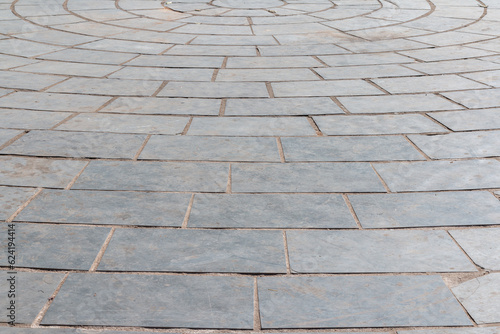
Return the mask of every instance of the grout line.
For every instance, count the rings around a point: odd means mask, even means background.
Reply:
[[[311,116],[308,116],[307,119],[315,131],[317,136],[324,136],[324,134],[323,134],[314,120]]]
[[[227,56],[225,56],[221,65],[220,69],[224,69],[226,68],[229,57]]]
[[[186,213],[184,219],[182,223],[181,228],[187,228],[188,221],[189,219],[193,204],[195,195],[196,194],[192,194],[192,195],[190,199]]]
[[[456,132],[438,120],[432,117],[426,113],[423,113],[424,118],[425,117],[436,124],[446,129],[447,131],[454,132]]]
[[[191,124],[193,120],[193,116],[191,116],[188,121],[186,125],[181,134],[182,135],[186,135],[187,131],[188,131]]]
[[[69,272],[66,272],[65,276],[63,278],[51,296],[47,301],[36,317],[31,325],[31,328],[38,328],[41,326],[39,326],[42,320],[52,303],[55,298],[69,275]]]
[[[275,98],[274,92],[270,82],[266,82],[265,84],[270,98]]]
[[[360,230],[362,230],[364,229],[353,207],[351,203],[349,198],[348,198],[347,194],[343,193],[342,196],[347,206],[357,225]]]
[[[0,150],[1,150],[5,148],[13,143],[17,140],[22,137],[30,131],[28,130],[26,130],[12,138],[2,145],[0,145]]]
[[[485,270],[486,269],[482,267],[475,263],[473,260],[465,250],[459,243],[452,235],[449,230],[445,230],[446,232],[453,241],[457,246],[465,255],[469,260],[476,268],[479,272],[484,272]]]
[[[87,161],[87,162],[83,168],[80,171],[70,182],[64,189],[65,190],[67,190],[71,189],[71,188],[90,163],[90,161]]]
[[[140,155],[144,149],[146,145],[152,136],[152,134],[148,134],[145,139],[143,143],[137,152],[134,156],[132,160],[137,161]]]
[[[333,97],[333,96],[329,98],[339,107],[339,108],[343,110],[345,114],[351,114],[351,113],[340,101],[337,97]]]
[[[15,217],[19,215],[21,211],[25,208],[41,193],[42,189],[43,188],[37,188],[36,192],[24,203],[7,219],[6,218],[5,222],[8,223],[12,222],[15,218]]]
[[[261,55],[261,53],[258,47],[259,46],[254,47],[256,48],[256,54],[259,58]]]
[[[292,274],[291,270],[289,253],[288,246],[288,244],[286,232],[287,231],[283,230],[283,237],[284,245],[285,259],[287,274],[287,275],[291,275]]]
[[[116,96],[114,97],[113,97],[98,108],[93,112],[98,112],[106,107],[119,98]]]
[[[151,96],[154,97],[156,97],[165,87],[168,83],[170,81],[164,80],[157,89]]]
[[[233,164],[229,163],[228,181],[227,182],[226,193],[232,194],[232,165]]]
[[[392,95],[391,93],[369,79],[364,79],[362,80],[370,84],[376,88],[380,90],[386,94],[388,95]]]
[[[406,134],[403,135],[403,136],[410,144],[411,145],[428,161],[429,161],[433,160],[422,150],[412,141],[410,140]]]
[[[100,250],[91,266],[89,270],[89,272],[96,272],[96,271],[109,244],[116,229],[116,227],[112,227]]]
[[[255,331],[259,331],[262,329],[260,315],[259,299],[257,277],[254,277],[254,299],[253,297],[254,307],[253,329]]]
[[[59,126],[63,124],[72,119],[81,114],[82,113],[72,113],[67,117],[53,126],[49,129],[47,130],[53,130]]]
[[[227,98],[225,98],[221,100],[221,103],[219,111],[218,116],[224,116],[227,102]]]
[[[218,74],[219,70],[217,67],[216,70],[215,68],[213,74],[211,78],[211,82],[215,82]]]
[[[371,162],[369,163],[372,168],[376,174],[383,185],[387,192],[388,193],[392,193],[392,192],[386,183],[378,172],[375,168]]]
[[[280,137],[276,137],[277,144],[280,158],[280,161],[283,163],[287,162],[286,161],[282,144],[281,139]]]

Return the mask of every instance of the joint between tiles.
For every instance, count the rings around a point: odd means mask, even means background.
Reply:
[[[232,192],[232,164],[230,163],[229,165],[228,178],[226,190],[226,193],[231,194]]]
[[[258,286],[257,277],[254,277],[254,293],[253,297],[254,305],[253,329],[255,331],[260,331],[262,328],[261,324],[260,311],[259,301],[258,290]]]
[[[187,228],[188,221],[190,216],[194,200],[195,194],[192,194],[192,195],[189,202],[186,212],[185,216],[182,223],[181,228]]]
[[[6,220],[5,222],[8,223],[12,222],[21,212],[24,209],[41,193],[42,189],[43,188],[37,188],[36,192],[24,203],[7,219]]]
[[[112,227],[109,233],[100,250],[91,266],[89,270],[89,272],[96,272],[96,271],[109,244],[116,229],[116,227]]]
[[[276,137],[277,147],[278,145],[278,150],[280,158],[280,161],[283,163],[287,162],[286,161],[282,144],[281,139],[280,137]]]
[[[272,86],[270,82],[266,82],[265,84],[270,98],[275,98],[274,92]]]
[[[30,132],[28,131],[23,131],[23,132],[17,135],[13,138],[12,138],[5,143],[6,144],[0,145],[0,150],[1,150],[7,147],[16,141],[20,138],[24,136],[26,134]]]
[[[410,143],[408,144],[412,145],[427,161],[431,161],[432,159],[412,141],[410,140],[406,134],[402,136]]]
[[[90,163],[90,161],[87,161],[87,162],[83,168],[80,171],[70,182],[64,189],[65,190],[70,190],[73,185],[74,185],[77,180],[81,175]]]
[[[65,276],[63,278],[51,296],[40,311],[31,325],[31,328],[39,328],[40,324],[43,319],[43,318],[50,307],[53,301],[62,287],[64,283],[69,275],[69,272],[66,272]]]
[[[221,100],[221,104],[220,105],[218,116],[224,116],[227,102],[227,99],[225,98]]]
[[[378,172],[375,168],[371,162],[370,165],[374,171],[375,173],[378,177],[385,189],[386,189],[387,193],[392,193],[392,192],[385,181]]]
[[[150,134],[148,134],[143,143],[135,155],[134,154],[133,160],[136,161],[137,161],[140,155],[144,149],[146,145],[150,139],[152,135]]]
[[[186,135],[193,120],[193,117],[190,117],[185,127],[181,133],[180,135]]]
[[[347,194],[343,193],[342,196],[347,206],[357,225],[360,230],[362,230],[364,229],[353,207],[351,203],[349,198],[348,198]]]
[[[317,136],[324,136],[324,134],[323,134],[314,120],[313,117],[309,116],[308,115],[307,119],[310,124],[313,128],[316,133]]]
[[[286,232],[284,229],[282,233],[283,234],[284,250],[285,254],[285,259],[287,275],[291,275],[292,274],[291,270],[289,254],[288,244]]]

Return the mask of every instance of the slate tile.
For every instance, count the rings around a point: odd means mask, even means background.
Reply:
[[[308,56],[284,56],[280,57],[229,57],[225,68],[231,69],[236,68],[242,69],[245,68],[249,69],[262,68],[301,68],[320,67],[324,66],[323,64],[312,57]]]
[[[321,68],[317,68],[314,70],[326,80],[343,79],[377,78],[382,77],[401,77],[406,76],[419,75],[420,73],[398,65],[394,65],[390,64],[386,65],[380,65],[351,66]]]
[[[441,94],[444,96],[469,108],[483,108],[500,107],[500,89],[485,89],[481,90],[469,90],[457,92],[448,92]]]
[[[491,62],[474,59],[463,59],[461,60],[457,60],[443,61],[424,63],[407,64],[406,66],[416,70],[429,74],[448,74],[464,72],[472,72],[484,70],[500,69],[500,64],[496,64]]]
[[[23,132],[16,130],[4,129],[0,129],[0,146],[1,146],[7,143],[7,142]]]
[[[427,191],[496,188],[500,187],[500,162],[492,160],[468,160],[464,161],[437,161],[415,162],[408,162],[381,164],[374,164],[374,167],[385,181],[392,191]]]
[[[254,46],[226,46],[204,45],[175,45],[164,54],[169,55],[175,55],[196,56],[194,55],[203,56],[256,56],[256,50]]]
[[[400,53],[406,56],[418,59],[425,62],[436,61],[459,59],[474,58],[482,56],[492,55],[492,52],[472,48],[461,46],[448,46],[446,47],[440,47],[427,49],[406,51],[401,51]]]
[[[40,90],[55,84],[64,80],[66,77],[52,75],[38,74],[34,74],[18,72],[10,71],[0,71],[0,81],[3,88],[21,89],[32,90]]]
[[[91,329],[75,329],[53,328],[31,328],[9,327],[2,328],[2,333],[9,334],[52,334],[92,334],[101,333]],[[106,331],[105,334],[140,334],[140,332],[122,331]]]
[[[175,68],[221,68],[224,58],[225,57],[209,56],[169,55],[142,55],[126,63],[127,66],[154,67]]]
[[[278,45],[277,41],[271,36],[243,36],[231,35],[227,36],[207,35],[199,35],[190,43],[193,45],[205,45],[238,46],[246,46],[269,45]]]
[[[164,44],[143,42],[119,40],[115,39],[102,39],[100,40],[84,44],[78,46],[78,48],[107,51],[120,52],[124,52],[144,54],[158,54],[167,49],[172,45]]]
[[[452,236],[476,264],[484,268],[492,270],[499,270],[500,266],[500,246],[498,242],[500,239],[500,228],[490,228],[486,229],[476,229],[454,230],[449,232]]]
[[[449,328],[441,329],[419,330],[400,330],[396,332],[399,334],[498,334],[500,331],[500,327],[486,327],[478,328],[480,327],[470,328],[465,328]]]
[[[82,63],[109,64],[115,65],[119,65],[139,55],[136,54],[131,54],[114,52],[102,51],[91,50],[75,49],[65,49],[63,50],[39,56],[37,58],[41,59],[52,60],[66,61]]]
[[[221,328],[234,329],[253,329],[253,279],[249,277],[173,276],[168,275],[90,274],[71,273],[42,321],[43,325],[55,325],[59,324],[155,327]]]
[[[96,110],[110,99],[109,97],[62,94],[39,92],[15,92],[15,93],[0,99],[0,107],[23,109],[71,112],[92,112]]]
[[[457,298],[477,324],[496,323],[500,322],[500,316],[498,312],[498,306],[500,303],[500,273],[490,273],[490,274],[473,279],[463,283],[451,289]]]
[[[61,112],[46,112],[42,111],[20,110],[4,109],[0,108],[0,123],[3,127],[19,129],[48,129],[54,126],[66,118],[70,116],[70,114]]]
[[[491,71],[478,72],[463,74],[464,77],[489,85],[495,87],[500,87],[500,70],[494,70],[496,71],[489,70]]]
[[[249,69],[223,69],[219,70],[216,80],[218,82],[261,82],[272,81],[276,82],[281,81],[287,81],[300,80],[304,81],[309,80],[320,80],[320,78],[308,69],[302,68],[276,69],[272,68],[268,69],[259,69],[251,68]]]
[[[264,115],[289,116],[324,114],[344,114],[344,111],[333,102],[330,98],[324,97],[319,97],[315,98],[287,98],[269,99],[231,99],[227,100],[224,114],[228,116],[260,116]]]
[[[103,77],[111,73],[120,69],[120,67],[113,65],[91,64],[56,61],[43,61],[36,63],[16,68],[16,71],[46,74],[53,74],[77,76],[92,77]]]
[[[441,226],[493,225],[497,224],[500,218],[500,202],[488,192],[476,191],[474,192],[447,192],[425,193],[391,194],[381,194],[349,195],[349,199],[362,226],[366,228],[387,228],[410,227]]]
[[[119,97],[101,110],[101,112],[110,113],[136,114],[167,115],[210,115],[217,116],[219,113],[221,100],[211,99],[175,98],[136,97]]]
[[[319,56],[319,60],[320,59],[330,66],[336,67],[341,66],[368,65],[395,64],[410,63],[414,62],[414,60],[408,57],[403,56],[395,53],[374,53],[372,54],[360,54],[338,55],[325,55]]]
[[[390,78],[373,79],[373,82],[380,86],[392,94],[410,93],[441,92],[472,89],[488,88],[488,86],[473,81],[456,75],[438,75],[436,76],[424,76],[412,77]]]
[[[342,48],[332,44],[311,44],[309,45],[291,45],[269,46],[259,46],[258,48],[262,55],[263,56],[308,56],[319,55],[342,54],[346,54],[350,52]]]
[[[196,194],[188,223],[188,227],[219,228],[353,228],[357,227],[342,197],[334,194],[324,195],[276,194],[232,194],[228,195],[218,194]]]
[[[26,57],[31,57],[47,53],[52,52],[58,51],[64,49],[60,46],[50,45],[19,39],[9,38],[11,39],[1,40],[0,43],[0,49],[5,50],[9,50],[8,55],[16,55]],[[19,23],[19,27],[22,29],[26,29],[27,22],[24,20],[15,21],[9,20],[6,24],[1,26],[1,28],[4,33],[8,33],[8,29],[14,29],[13,33],[16,33],[16,23]]]
[[[64,188],[80,172],[87,162],[83,161],[67,160],[57,160],[38,158],[28,158],[0,156],[0,185],[41,187],[56,188]]]
[[[500,109],[486,109],[484,110],[470,110],[446,112],[434,113],[427,114],[454,131],[481,130],[500,129]]]
[[[272,164],[268,163],[256,164],[246,164],[243,163],[232,166],[232,191],[245,193],[252,192],[260,193],[271,192],[376,192],[386,192],[375,173],[368,164],[362,163],[318,163],[296,164]]]
[[[157,95],[161,97],[187,97],[210,98],[227,98],[250,97],[268,97],[269,95],[265,83],[249,82],[239,82],[235,83],[231,82],[171,82]]]
[[[450,326],[471,325],[470,321],[439,276],[344,276],[322,277],[263,277],[258,279],[260,314],[263,328],[315,328],[380,327],[413,326]]]
[[[210,81],[214,72],[213,69],[195,68],[146,68],[128,66],[108,76],[111,78],[140,80],[146,77],[150,80],[186,81]]]
[[[84,78],[74,77],[50,88],[47,92],[70,93],[77,94],[121,96],[150,96],[160,87],[161,81],[150,80],[146,74],[142,80],[134,80],[99,78]]]
[[[144,271],[193,272],[266,273],[286,273],[286,268],[283,236],[281,231],[185,230],[120,229],[115,232],[98,269],[102,271]]]
[[[336,81],[308,81],[282,82],[272,83],[273,90],[276,97],[298,97],[321,96],[332,96],[355,95],[382,95],[383,92],[366,82],[361,80],[340,80]]]
[[[29,188],[2,187],[0,188],[0,220],[7,220],[11,215],[15,213],[18,208],[28,200],[31,196],[35,194],[35,189]]]
[[[139,190],[162,191],[189,191],[212,192],[225,192],[227,186],[228,176],[228,165],[220,163],[186,163],[164,162],[130,162],[92,161],[74,185],[72,189],[99,190]]]
[[[345,273],[418,272],[457,272],[476,271],[475,267],[445,231],[413,231],[409,230],[389,231],[286,231],[291,271],[298,273]]]
[[[79,44],[86,43],[90,41],[94,41],[98,39],[98,37],[92,36],[88,36],[77,34],[60,31],[52,29],[46,29],[37,31],[24,33],[15,35],[18,38],[25,40],[32,40],[38,43],[42,43],[53,44],[61,46],[73,46]]]

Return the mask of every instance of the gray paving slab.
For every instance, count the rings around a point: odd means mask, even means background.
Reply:
[[[307,81],[316,80],[320,80],[320,78],[310,70],[305,68],[298,68],[282,69],[278,68],[264,69],[253,68],[249,69],[220,69],[215,80],[221,82],[264,82],[273,81],[275,82],[299,80]]]
[[[35,194],[35,189],[31,188],[0,187],[0,220],[6,220],[18,210],[29,198]]]
[[[338,97],[339,101],[346,107],[349,112],[354,113],[394,113],[428,111],[453,110],[464,108],[439,96],[432,94],[409,94],[407,95],[392,95],[372,96],[366,97],[362,96],[356,97]]]
[[[359,54],[337,55],[329,55],[319,56],[319,60],[320,59],[330,66],[338,67],[339,66],[369,65],[394,64],[412,63],[415,61],[408,57],[404,56],[394,53],[374,53],[372,54]]]
[[[500,238],[500,228],[490,228],[486,229],[476,229],[454,230],[449,232],[453,237],[475,263],[483,268],[494,270],[499,270],[500,266],[500,246],[498,242]]]
[[[113,39],[104,39],[92,42],[83,44],[78,46],[80,48],[86,49],[106,51],[123,52],[143,54],[158,54],[167,49],[172,45],[165,44],[151,43],[146,42],[130,41],[121,40]]]
[[[269,46],[259,46],[258,48],[262,55],[263,56],[298,56],[319,55],[342,54],[346,54],[350,52],[336,45],[330,44],[312,44],[310,45],[291,45]]]
[[[420,74],[420,73],[399,65],[387,64],[383,64],[379,65],[351,66],[320,68],[316,68],[315,71],[322,77],[327,80],[344,79],[376,78],[385,77],[400,77],[416,75]]]
[[[149,77],[149,79],[139,80],[112,79],[90,78],[83,78],[73,77],[66,81],[52,87],[47,92],[67,93],[93,95],[133,96],[150,96],[160,87],[161,81],[154,80],[154,78]]]
[[[489,70],[491,71],[487,71],[471,73],[463,74],[463,76],[470,79],[495,87],[500,87],[500,70]]]
[[[32,158],[14,157],[0,156],[0,185],[19,186],[44,187],[53,188],[63,188],[69,184],[72,180],[82,169],[86,165],[86,161],[62,160],[57,160],[38,158]]]
[[[277,194],[232,194],[228,195],[218,194],[195,194],[194,203],[189,218],[188,227],[219,228],[356,228],[356,224],[347,207],[341,195]]]
[[[4,292],[10,291],[10,282],[6,280],[12,276],[15,276],[14,283],[17,294],[15,300],[16,305],[15,316],[15,324],[26,324],[30,325],[35,319],[64,277],[65,273],[47,273],[25,272],[18,272],[14,275],[10,275],[7,271],[1,271],[2,277],[0,281],[0,287]],[[10,300],[7,293],[0,295],[0,303],[5,306],[10,305]],[[2,320],[6,322],[11,321],[5,315]],[[13,328],[11,327],[2,327],[2,332],[4,328]]]
[[[68,324],[89,325],[105,325],[155,327],[223,328],[232,329],[253,329],[253,279],[248,277],[172,276],[156,275],[104,274],[96,275],[71,273],[42,321],[44,325]]]
[[[138,334],[141,332],[131,331],[104,331],[106,332],[101,331],[97,331],[93,329],[77,329],[51,328],[31,328],[9,327],[2,328],[3,333],[8,334],[34,334],[38,333],[45,334],[49,334],[53,333],[58,334],[96,334],[100,333],[113,334]]]
[[[415,326],[450,326],[471,325],[470,321],[454,297],[447,288],[440,277],[433,275],[429,276],[345,276],[323,277],[263,277],[258,279],[260,314],[263,329],[280,328],[323,328]]]
[[[188,121],[187,117],[152,116],[146,115],[104,114],[91,113],[93,114],[81,114],[67,121],[56,128],[58,130],[101,132],[149,134],[181,134]]]
[[[9,50],[8,55],[15,55],[27,57],[31,57],[57,51],[64,49],[64,48],[60,46],[50,45],[23,40],[10,38],[11,39],[1,40],[0,43],[0,50]],[[12,21],[8,21],[5,25],[2,25],[2,32],[6,32],[5,28],[10,29],[15,28],[16,23]],[[26,28],[26,21],[22,20],[17,21],[21,28]]]
[[[52,60],[67,61],[83,63],[108,64],[114,65],[118,65],[123,63],[137,56],[139,54],[133,54],[113,52],[103,51],[90,50],[76,49],[65,49],[63,50],[38,56],[37,58],[41,59]]]
[[[97,96],[91,96],[67,94],[63,94],[40,92],[16,92],[0,99],[0,107],[51,111],[74,112],[92,112],[96,110],[110,99],[109,97]]]
[[[272,83],[272,88],[276,97],[298,97],[321,96],[369,95],[383,95],[382,91],[362,80],[339,80],[335,81],[308,81],[282,82]]]
[[[228,116],[261,116],[265,115],[284,116],[317,115],[315,114],[344,114],[344,111],[333,102],[330,98],[324,97],[318,97],[316,98],[289,98],[267,99],[228,99],[226,105],[224,114]]]
[[[229,57],[226,66],[228,69],[235,68],[245,68],[249,69],[262,68],[301,68],[320,67],[324,66],[322,63],[312,57],[308,56],[283,56],[279,57]]]
[[[187,97],[210,98],[225,98],[262,97],[269,97],[267,89],[264,83],[248,82],[205,82],[171,82],[157,95],[160,97]]]
[[[452,290],[457,298],[477,324],[496,323],[500,321],[497,307],[500,303],[500,273],[490,273],[490,274],[473,279],[454,287]]]
[[[242,231],[220,230],[182,230],[120,229],[115,232],[98,269],[102,271],[145,271],[156,272],[160,271],[175,272],[213,272],[246,273],[286,273],[285,253],[283,236],[281,231]]]
[[[137,58],[135,58],[125,64],[128,66],[152,67],[185,68],[221,68],[224,58],[219,56],[193,56],[185,55],[181,56],[173,55],[142,55]]]
[[[21,110],[6,109],[0,108],[0,123],[2,127],[18,129],[49,129],[71,115],[63,112],[47,112],[43,111]]]
[[[117,158],[132,159],[139,150],[146,139],[146,135],[119,134],[103,133],[77,132],[47,131],[34,130],[20,138],[10,145],[0,151],[0,154],[7,154],[28,156],[51,157],[92,158]]]
[[[244,117],[229,117],[223,118],[219,117],[194,118],[188,130],[187,135],[231,136],[313,136],[317,134],[305,117],[254,117],[250,118]]]
[[[55,84],[62,81],[67,78],[60,76],[40,74],[34,74],[18,72],[10,71],[0,71],[0,85],[4,88],[20,89],[33,90],[40,90]]]
[[[5,145],[7,142],[23,132],[22,131],[5,129],[0,129],[0,146]]]
[[[339,116],[314,116],[313,118],[319,128],[324,134],[331,135],[366,135],[389,134],[422,133],[431,133],[448,132],[445,128],[430,120],[421,115],[343,115]]]
[[[492,55],[493,53],[489,51],[482,50],[461,46],[447,46],[449,47],[444,47],[425,49],[419,50],[403,51],[399,52],[402,54],[425,62],[434,61],[450,60],[457,59],[474,58],[483,56]]]
[[[220,100],[214,99],[172,98],[136,97],[120,97],[99,111],[107,113],[142,114],[175,115],[211,115],[215,116],[219,114],[221,101]]]
[[[487,89],[483,90],[469,90],[458,92],[451,92],[443,93],[442,95],[469,108],[481,108],[500,107],[500,89]]]
[[[500,129],[500,109],[486,109],[482,110],[470,110],[446,112],[434,113],[429,113],[430,116],[454,131],[481,130]]]
[[[56,269],[89,270],[99,252],[111,229],[98,227],[62,226],[35,224],[15,224],[16,250],[16,267],[38,268],[45,269]],[[4,257],[0,259],[0,265],[4,266],[8,266],[8,260]],[[4,235],[7,235],[7,226],[3,224],[0,228]],[[2,248],[4,254],[7,254],[7,246],[5,243]]]
[[[259,193],[276,192],[281,193],[312,192],[386,192],[375,173],[371,168],[369,164],[363,163],[319,163],[297,164],[242,164],[232,165],[232,191],[246,193]]]
[[[496,334],[500,333],[500,328],[496,327],[482,327],[480,328],[476,327],[474,328],[447,328],[443,329],[417,330],[398,330],[397,333],[400,334]]]
[[[122,68],[114,65],[92,64],[77,63],[58,61],[42,61],[37,63],[16,68],[17,71],[33,73],[50,74],[69,75],[73,76],[96,77],[103,77]]]
[[[281,139],[284,155],[286,161],[377,161],[416,160],[423,160],[424,158],[411,144],[402,137],[391,136],[383,137],[370,137],[325,137],[303,138],[293,137]]]
[[[436,76],[426,76],[399,78],[392,78],[372,79],[375,83],[392,94],[410,93],[441,92],[463,90],[473,89],[488,88],[488,86],[456,75],[440,75]]]
[[[169,191],[225,192],[227,185],[229,168],[227,164],[217,163],[186,163],[164,162],[130,162],[92,161],[71,189],[98,190],[136,190]]]
[[[4,96],[6,95],[14,92],[14,90],[7,89],[1,88],[0,89],[0,96]]]
[[[279,162],[280,158],[276,138],[239,137],[215,137],[193,136],[152,136],[138,158],[142,160],[156,160],[217,161],[250,161],[273,162]]]
[[[1,62],[0,67],[2,70],[16,67],[34,63],[38,62],[37,60],[24,58],[23,57],[4,55],[3,53],[0,57]]]
[[[286,231],[291,272],[302,273],[354,273],[409,272],[459,272],[476,271],[476,267],[470,262],[466,256],[445,231],[412,231],[408,230],[390,231],[356,231]]]
[[[467,160],[463,161],[437,161],[415,162],[407,162],[380,164],[374,164],[374,167],[387,184],[390,189],[395,192],[404,191],[428,191],[451,190],[480,189],[488,189],[500,187],[500,162],[495,160]]]
[[[110,75],[109,78],[128,79],[140,80],[147,76],[148,76],[150,80],[185,81],[210,81],[214,72],[214,69],[196,68],[146,68],[128,66]]]
[[[484,70],[491,70],[500,68],[500,64],[496,64],[491,62],[478,60],[479,59],[464,59],[460,60],[441,61],[422,63],[406,64],[407,67],[429,74],[447,74],[465,72],[472,72]]]
[[[87,36],[55,30],[49,29],[45,30],[41,30],[37,31],[18,34],[14,35],[15,37],[27,40],[32,40],[37,42],[44,43],[52,44],[62,46],[73,46],[78,44],[85,43],[97,40],[99,38],[92,36]]]
[[[74,224],[124,225],[153,226],[181,226],[187,209],[190,198],[190,194],[180,194],[137,192],[126,192],[80,191],[66,191],[45,189],[16,217],[15,221],[32,222],[44,222]]]
[[[467,158],[476,158],[500,156],[500,131],[485,131],[483,132],[449,133],[450,134],[432,136],[420,135],[410,135],[409,139],[431,158],[436,159]]]
[[[382,194],[349,195],[349,199],[358,218],[363,228],[382,228],[452,226],[497,225],[500,218],[500,202],[488,192],[482,191],[472,192],[446,192],[424,193]]]
[[[175,45],[164,54],[169,55],[179,55],[192,56],[196,55],[205,56],[256,56],[256,51],[255,47],[251,46],[227,46],[205,45],[194,45],[190,44],[188,45]]]
[[[198,35],[190,44],[197,45],[201,45],[242,46],[274,45],[278,45],[278,42],[271,36],[258,36],[252,35],[248,36],[226,35],[228,36],[206,35]]]

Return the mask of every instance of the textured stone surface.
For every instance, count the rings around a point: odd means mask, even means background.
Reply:
[[[230,116],[260,116],[267,115],[286,116],[320,114],[341,114],[345,113],[330,99],[325,97],[321,97],[317,98],[291,98],[269,99],[228,99],[225,110],[225,115]]]
[[[29,188],[2,187],[0,188],[0,220],[7,220],[11,215],[15,213],[18,208],[26,202],[29,198],[35,194],[35,189]]]
[[[490,229],[453,230],[449,232],[452,236],[459,244],[476,264],[484,268],[492,270],[499,270],[500,266],[500,246],[498,242],[500,235],[500,228],[492,228]]]

